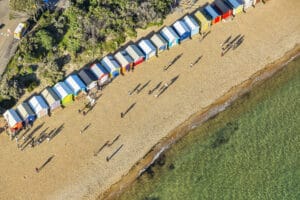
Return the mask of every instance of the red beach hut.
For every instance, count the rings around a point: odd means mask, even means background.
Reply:
[[[226,19],[232,15],[233,11],[233,10],[226,5],[222,0],[215,0],[214,4],[217,9],[220,13],[222,17],[222,19]]]

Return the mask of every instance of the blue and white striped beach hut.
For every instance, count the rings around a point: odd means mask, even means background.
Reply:
[[[179,37],[173,29],[172,27],[166,26],[168,27],[164,27],[160,32],[161,36],[168,42],[168,48],[170,48],[178,44],[179,42]]]
[[[53,86],[53,90],[59,97],[61,101],[61,104],[64,106],[68,105],[69,103],[73,102],[73,93],[71,89],[63,82],[59,82]]]
[[[100,63],[104,68],[105,66],[105,68],[110,75],[111,78],[113,78],[117,77],[120,73],[120,65],[116,62],[118,61],[114,60],[113,56],[108,55],[108,56],[103,57]]]
[[[156,51],[157,55],[162,52],[166,50],[168,46],[168,45],[167,41],[160,35],[161,34],[155,33],[150,39],[153,44],[156,48]]]
[[[139,48],[141,49],[145,56],[146,61],[147,60],[156,55],[156,49],[152,43],[151,44],[150,40],[146,39],[141,40],[138,44]]]
[[[190,37],[192,37],[194,35],[199,34],[200,27],[198,23],[196,21],[192,16],[186,15],[183,19],[183,20],[189,29],[190,31]]]
[[[35,113],[38,119],[39,118],[40,118],[44,116],[48,115],[49,107],[45,101],[42,96],[38,95],[31,97],[28,102],[30,106]]]
[[[183,21],[179,20],[177,21],[172,25],[173,27],[180,39],[180,42],[184,41],[184,40],[189,38],[191,34],[189,29],[185,23]]]
[[[99,63],[93,63],[95,64],[91,65],[90,70],[97,78],[98,82],[98,85],[101,86],[108,82],[109,82],[110,78],[108,77],[110,76],[107,70]]]
[[[21,118],[22,118],[23,124],[23,126],[27,126],[29,124],[33,124],[34,120],[36,119],[36,115],[32,109],[30,107],[28,103],[24,102],[19,105],[18,105],[16,110]]]
[[[84,92],[85,94],[86,90],[86,87],[82,80],[77,76],[79,75],[74,74],[73,75],[69,75],[65,80],[64,82],[67,84],[72,91],[72,92],[75,97],[79,95],[80,92]]]

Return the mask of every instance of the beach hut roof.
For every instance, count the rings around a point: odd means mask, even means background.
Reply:
[[[107,70],[99,63],[94,63],[90,68],[91,70],[95,75],[98,79],[107,74],[108,74]]]
[[[114,57],[115,57],[115,59],[119,62],[121,66],[126,66],[132,62],[133,62],[133,60],[130,56],[126,51],[120,51],[116,53]]]
[[[188,28],[185,24],[185,23],[180,20],[176,21],[173,25],[173,26],[179,35],[182,35],[186,33],[186,32],[190,32]]]
[[[60,99],[64,99],[67,96],[71,94],[72,94],[72,90],[63,82],[59,82],[53,86],[53,89],[60,98]]]
[[[116,70],[117,68],[121,68],[120,67],[116,60],[115,61],[111,55],[107,55],[109,56],[104,56],[106,57],[102,58],[101,63],[109,72]]]
[[[97,80],[97,77],[88,69],[85,69],[81,70],[78,74],[79,76],[87,86],[91,84],[93,82]]]
[[[70,88],[73,92],[74,93],[76,93],[85,88],[85,85],[76,74],[72,74],[74,75],[69,75],[66,79],[65,81]]]
[[[198,11],[197,10],[195,14],[194,14],[197,19],[202,23],[208,23],[209,21],[203,13],[199,10]]]
[[[212,18],[213,19],[217,18],[219,15],[213,8],[211,5],[207,5],[204,9]]]
[[[199,29],[199,26],[197,22],[196,22],[194,18],[188,15],[186,15],[183,19],[185,23],[186,23],[190,30]]]
[[[35,113],[39,113],[42,110],[50,108],[48,106],[42,97],[43,96],[37,95],[35,96],[33,96],[28,102],[31,107]]]
[[[22,121],[20,117],[14,109],[10,109],[6,111],[3,115],[6,120],[8,123],[9,127],[13,127],[16,124],[20,122],[22,122]]]
[[[136,61],[142,57],[144,57],[143,53],[141,51],[136,45],[132,44],[133,45],[129,45],[126,49],[127,53],[132,57],[134,61]]]
[[[224,13],[228,12],[230,9],[222,0],[215,0],[214,3],[218,8],[218,10],[219,8],[221,12]]]
[[[156,34],[153,35],[150,39],[153,43],[155,45],[158,47],[162,46],[167,44],[167,43],[160,35],[156,33]]]
[[[178,36],[171,27],[167,26],[168,27],[164,27],[161,31],[161,32],[165,37],[168,41],[172,41],[180,38]]]
[[[241,4],[239,1],[235,0],[226,0],[226,4],[227,3],[233,8],[238,8]]]
[[[24,120],[29,116],[31,116],[35,115],[35,114],[31,108],[30,107],[28,103],[24,102],[22,103],[21,104],[17,106],[17,111],[22,119]]]
[[[145,54],[148,54],[154,51],[156,51],[156,49],[151,42],[147,39],[142,39],[144,40],[141,40],[138,44],[141,49],[142,49]]]
[[[41,93],[41,94],[48,104],[50,105],[56,102],[56,101],[60,101],[60,99],[56,93],[54,92],[52,88],[48,87],[44,89]]]

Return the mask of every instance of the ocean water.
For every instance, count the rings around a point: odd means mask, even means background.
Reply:
[[[266,199],[271,200],[275,199],[300,200],[300,58],[290,62],[286,68],[264,83],[258,86],[252,91],[241,98],[228,109],[191,132],[163,155],[161,159],[144,174],[126,191],[117,199],[126,200],[175,200],[226,199],[230,200],[237,199]]]

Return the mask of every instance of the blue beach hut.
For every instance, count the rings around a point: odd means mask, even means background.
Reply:
[[[110,75],[111,78],[113,78],[117,77],[120,73],[120,66],[117,62],[112,56],[108,55],[103,58],[102,59],[100,63],[107,71]]]
[[[184,40],[189,38],[191,34],[189,29],[185,23],[183,21],[179,20],[177,21],[172,25],[174,29],[178,35],[180,40],[180,42],[184,41]]]
[[[171,27],[167,26],[168,27],[164,27],[160,32],[161,36],[166,40],[168,44],[168,48],[170,48],[178,44],[179,42],[179,37],[176,33]]]
[[[196,21],[192,16],[186,15],[183,19],[183,20],[189,29],[190,31],[190,37],[195,36],[193,35],[199,34],[200,27],[198,23]]]
[[[29,124],[33,124],[33,123],[36,118],[36,114],[34,112],[30,107],[28,103],[24,102],[19,105],[18,105],[16,110],[21,118],[23,122],[23,126],[27,126]]]
[[[74,74],[73,75],[69,75],[65,80],[64,82],[67,84],[72,91],[72,92],[75,97],[79,95],[80,92],[84,92],[85,94],[86,90],[86,87],[82,80],[77,76],[79,75]]]
[[[141,49],[145,56],[146,61],[147,60],[152,57],[156,55],[156,49],[152,43],[151,44],[150,40],[146,39],[141,40],[138,44],[139,48]]]

